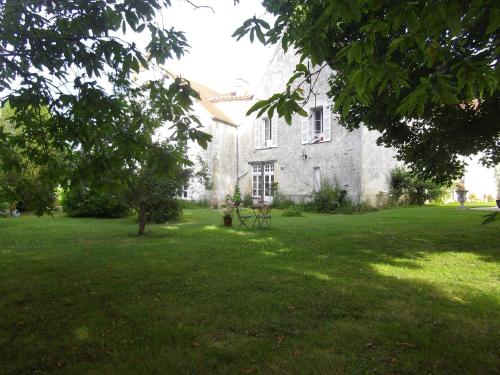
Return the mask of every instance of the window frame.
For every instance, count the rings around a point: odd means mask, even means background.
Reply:
[[[313,135],[323,134],[324,130],[324,122],[323,107],[317,107],[312,109],[312,119],[313,123],[312,130]],[[320,118],[318,120],[316,117],[317,112],[318,113],[320,114]],[[315,126],[319,123],[319,131],[317,131],[317,127]]]
[[[264,118],[264,141],[267,147],[267,143],[268,141],[272,141],[272,128],[271,119],[268,118]]]
[[[255,198],[260,198],[262,195],[263,190],[264,186],[263,187],[264,182],[262,176],[263,178],[263,166],[260,164],[256,165],[252,165],[252,197]]]
[[[252,197],[259,199],[265,199],[265,197],[271,197],[274,195],[273,188],[273,184],[275,180],[275,163],[263,163],[261,164],[256,164],[252,165]]]

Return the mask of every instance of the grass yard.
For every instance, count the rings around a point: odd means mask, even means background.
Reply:
[[[362,215],[330,215],[306,214],[302,217],[283,217],[275,210],[272,230],[252,232],[221,227],[218,213],[208,209],[185,210],[181,223],[149,226],[152,233],[142,239],[135,235],[137,226],[133,219],[106,220],[24,216],[18,219],[0,219],[0,374],[58,373],[69,374],[500,374],[500,220],[488,225],[480,225],[485,212],[444,207],[391,209]]]

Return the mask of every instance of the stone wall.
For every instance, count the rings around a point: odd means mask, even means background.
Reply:
[[[314,188],[314,168],[319,168],[321,177],[329,179],[333,182],[337,182],[347,190],[350,197],[355,201],[359,201],[361,194],[361,153],[362,131],[359,129],[351,132],[339,125],[336,119],[332,119],[331,137],[330,141],[315,144],[301,144],[301,116],[295,116],[290,126],[285,123],[284,119],[278,119],[278,146],[274,148],[255,149],[255,140],[254,118],[248,118],[238,130],[239,148],[239,166],[240,186],[243,193],[251,193],[252,171],[249,163],[270,160],[275,161],[275,181],[279,183],[280,192],[297,201],[309,198]],[[285,54],[279,49],[263,79],[260,90],[257,94],[257,99],[267,98],[274,93],[283,89],[286,81],[291,74],[299,58],[291,53]],[[320,104],[332,104],[326,95],[328,88],[328,79],[332,73],[330,69],[323,69],[314,90],[320,94],[310,98],[306,107],[312,108]]]
[[[251,193],[252,177],[252,167],[250,163],[262,161],[275,161],[275,181],[279,183],[280,192],[297,201],[309,198],[314,188],[314,169],[319,168],[321,177],[337,183],[346,189],[350,198],[355,202],[366,201],[373,205],[379,204],[380,192],[388,192],[390,183],[390,170],[397,165],[394,150],[376,146],[377,132],[368,131],[364,126],[351,132],[339,125],[336,118],[332,118],[331,141],[314,144],[301,144],[301,116],[294,116],[291,127],[282,119],[278,119],[278,146],[274,148],[256,149],[254,141],[255,134],[253,118],[248,118],[238,130],[239,156],[238,173],[240,177],[240,186],[243,193]],[[264,77],[256,96],[256,100],[265,98],[284,89],[287,79],[291,76],[298,59],[293,52],[283,53],[282,49],[278,49]],[[333,105],[326,94],[329,90],[328,80],[334,72],[326,67],[321,73],[314,90],[318,95],[310,97],[305,109],[313,108],[319,105]]]
[[[211,200],[223,201],[225,196],[233,192],[236,181],[236,128],[217,121],[212,121],[210,128],[210,132],[212,139],[208,147],[205,151],[197,144],[190,142],[188,154],[188,158],[195,163],[194,170],[199,170],[201,166],[196,156],[199,155],[204,162],[208,165],[209,172],[211,176],[213,187],[211,191],[207,191],[202,182],[195,178],[191,178],[188,189],[188,199],[193,200]]]
[[[368,203],[373,206],[377,206],[381,205],[389,192],[391,180],[391,173],[392,169],[399,165],[403,165],[395,159],[395,150],[377,145],[376,141],[380,134],[375,131],[369,131],[366,127],[362,127],[362,142],[361,173],[361,201]]]
[[[209,191],[206,190],[203,182],[194,177],[190,179],[188,187],[188,194],[187,199],[192,200],[207,200],[211,201],[215,200],[222,201],[227,194],[232,194],[236,181],[236,136],[237,128],[213,119],[200,105],[195,105],[194,111],[203,125],[203,130],[212,136],[212,140],[208,145],[207,149],[204,149],[195,142],[189,141],[187,153],[188,159],[194,163],[193,169],[196,171],[200,170],[201,166],[198,160],[198,156],[207,164],[213,185],[213,189]]]

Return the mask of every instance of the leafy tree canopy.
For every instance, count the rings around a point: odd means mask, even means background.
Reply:
[[[5,104],[7,100],[15,111],[10,120],[18,130],[14,138],[5,133],[0,134],[0,150],[4,156],[7,146],[17,145],[31,161],[40,165],[48,164],[51,149],[66,156],[66,169],[58,172],[70,179],[93,179],[101,183],[111,183],[117,173],[150,157],[149,149],[153,147],[152,135],[156,129],[167,121],[174,125],[172,140],[193,139],[205,147],[210,137],[201,131],[198,119],[190,114],[191,106],[198,95],[183,78],[160,79],[143,82],[136,81],[136,74],[142,69],[155,69],[169,59],[181,57],[188,47],[184,34],[172,28],[165,28],[157,22],[161,9],[171,5],[169,0],[36,0],[27,1],[3,0],[0,4],[0,97]],[[139,48],[129,35],[138,35],[148,41],[144,49]],[[169,158],[170,163],[176,163],[177,159]]]
[[[59,180],[59,176],[52,173],[60,165],[64,164],[63,158],[54,150],[46,150],[47,157],[47,163],[43,165],[35,164],[30,160],[19,146],[13,146],[5,141],[0,141],[0,202],[10,205],[14,205],[21,210],[33,210],[36,214],[41,214],[46,211],[50,211],[53,207],[56,197],[55,191]],[[9,120],[13,115],[13,109],[7,104],[2,108],[0,108],[0,133],[14,140],[21,135],[22,129],[15,127]],[[42,117],[48,116],[47,111],[43,111]],[[30,144],[31,149],[35,146],[28,141],[23,143]]]
[[[492,165],[500,162],[500,129],[499,54],[500,2],[492,0],[383,1],[373,0],[265,0],[264,4],[268,11],[278,17],[273,25],[255,17],[246,21],[233,35],[238,38],[248,35],[252,41],[256,38],[263,43],[272,44],[281,43],[284,50],[292,49],[301,56],[301,60],[285,91],[255,104],[249,112],[267,113],[271,116],[275,111],[290,123],[294,113],[306,115],[302,107],[304,98],[311,89],[316,74],[325,65],[333,69],[329,94],[335,103],[334,110],[340,114],[340,124],[352,130],[364,123],[368,128],[380,131],[379,144],[397,148],[399,158],[424,177],[430,177],[442,181],[448,181],[462,174],[464,165],[461,157],[485,152],[484,163]]]

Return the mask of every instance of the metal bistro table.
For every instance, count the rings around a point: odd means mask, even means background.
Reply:
[[[250,206],[255,216],[254,223],[253,221],[252,230],[256,225],[258,229],[262,229],[265,227],[271,228],[271,217],[272,219],[271,212],[272,206],[263,204],[264,205],[258,205]]]

